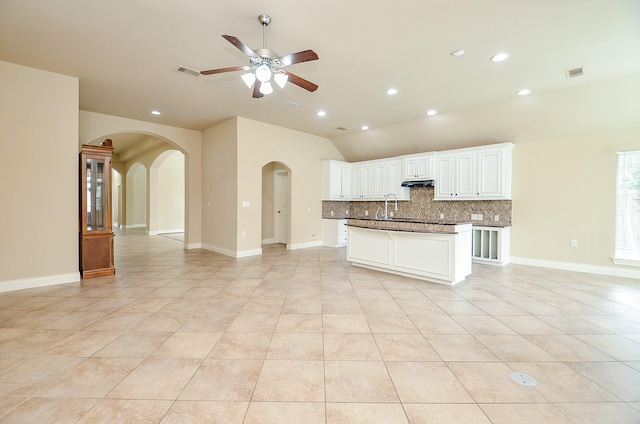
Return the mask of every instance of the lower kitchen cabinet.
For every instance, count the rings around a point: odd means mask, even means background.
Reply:
[[[347,245],[347,219],[322,219],[322,242],[323,246],[336,247],[342,247]]]
[[[473,241],[472,254],[473,262],[478,263],[483,263],[503,266],[509,263],[510,247],[510,227],[489,227],[473,226]]]
[[[455,233],[417,232],[382,230],[348,226],[347,260],[355,265],[377,270],[449,285],[453,285],[462,281],[470,274],[472,269],[471,252],[471,224],[459,225]]]

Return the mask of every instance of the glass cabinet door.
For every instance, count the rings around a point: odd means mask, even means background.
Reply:
[[[86,201],[87,225],[86,230],[101,230],[105,229],[105,182],[104,178],[105,164],[105,159],[86,158]]]

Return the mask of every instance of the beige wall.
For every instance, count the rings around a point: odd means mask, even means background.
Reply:
[[[616,151],[640,149],[640,131],[631,131],[516,143],[513,153],[513,225],[511,233],[511,255],[517,258],[526,258],[525,262],[545,261],[575,263],[596,266],[613,266],[611,259],[614,253],[615,225]],[[570,240],[578,240],[578,247],[570,248]]]
[[[134,163],[128,170],[126,176],[126,228],[147,228],[147,170],[141,163]]]
[[[78,242],[78,106],[79,90],[78,79],[0,61],[0,195],[0,228],[2,232],[0,247],[0,291],[59,282],[77,281],[79,277]]]
[[[280,162],[290,169],[290,232],[288,248],[299,248],[318,244],[321,240],[321,159],[344,159],[328,139],[285,128],[238,117],[238,197],[237,201],[238,211],[238,252],[252,252],[261,248],[261,222],[262,170],[265,164],[272,162]],[[249,201],[250,207],[246,208],[242,207],[242,201]],[[242,231],[246,231],[246,237],[241,237]]]
[[[201,218],[201,188],[202,176],[201,172],[202,140],[202,132],[190,130],[147,122],[84,111],[80,111],[79,134],[80,143],[86,143],[109,134],[122,133],[142,133],[151,135],[167,142],[185,154],[186,191],[185,196],[185,248],[197,248],[201,246],[202,223]]]
[[[158,205],[157,209],[149,211],[158,215],[158,231],[162,233],[165,232],[171,232],[182,231],[184,226],[184,189],[185,185],[184,174],[184,156],[181,152],[173,150],[161,155],[152,167],[152,171],[157,168],[157,179],[156,184],[158,197],[157,201]],[[153,186],[153,180],[151,182]]]
[[[202,137],[202,244],[204,248],[232,256],[236,255],[238,234],[236,230],[237,226],[237,184],[238,164],[237,141],[237,120],[234,118],[204,131]]]

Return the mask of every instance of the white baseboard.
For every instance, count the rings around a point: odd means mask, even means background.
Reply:
[[[317,241],[310,242],[291,244],[287,244],[287,250],[294,250],[313,247],[317,247],[322,246],[322,241],[321,240]]]
[[[5,292],[56,285],[76,282],[80,282],[80,272],[74,273],[64,274],[39,277],[4,281],[0,281],[0,292]]]
[[[217,246],[208,244],[202,244],[200,248],[211,251],[235,258],[239,258],[251,256],[262,255],[262,249],[256,249],[241,251],[234,251]]]
[[[187,243],[189,244],[185,244],[185,249],[188,250],[195,249],[199,249],[203,248],[203,247],[202,243]]]
[[[262,245],[268,244],[272,244],[276,243],[275,239],[271,238],[272,239],[263,239],[261,242]]]
[[[132,224],[130,225],[125,225],[124,227],[125,229],[140,228],[146,228],[146,224]]]
[[[514,264],[526,265],[547,268],[579,272],[611,276],[619,277],[640,279],[640,270],[610,266],[602,266],[576,263],[555,261],[544,260],[510,256],[510,262]]]

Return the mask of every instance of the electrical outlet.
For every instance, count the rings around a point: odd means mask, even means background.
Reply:
[[[244,238],[246,238],[246,231],[242,231],[241,233],[241,237]]]
[[[479,220],[483,220],[484,218],[483,219],[483,214],[477,214],[477,219]]]
[[[499,221],[500,215],[496,214],[495,216],[494,214],[494,221],[497,221],[495,222]]]
[[[478,220],[478,214],[471,214],[471,220]]]
[[[349,211],[348,208],[345,212],[345,215],[348,216],[349,215]]]
[[[365,210],[365,216],[368,216],[369,215],[369,211],[367,210]]]
[[[242,203],[242,207],[244,208],[248,208],[250,206],[250,202],[248,201],[243,201]]]
[[[441,213],[440,215],[440,219],[444,219],[444,213]]]
[[[577,247],[578,245],[578,241],[576,240],[571,240],[570,243],[571,247]]]
[[[389,214],[390,217],[393,217],[394,215],[393,211],[390,211]]]
[[[330,211],[330,215],[333,216],[334,216],[334,211],[332,211],[334,210]]]

